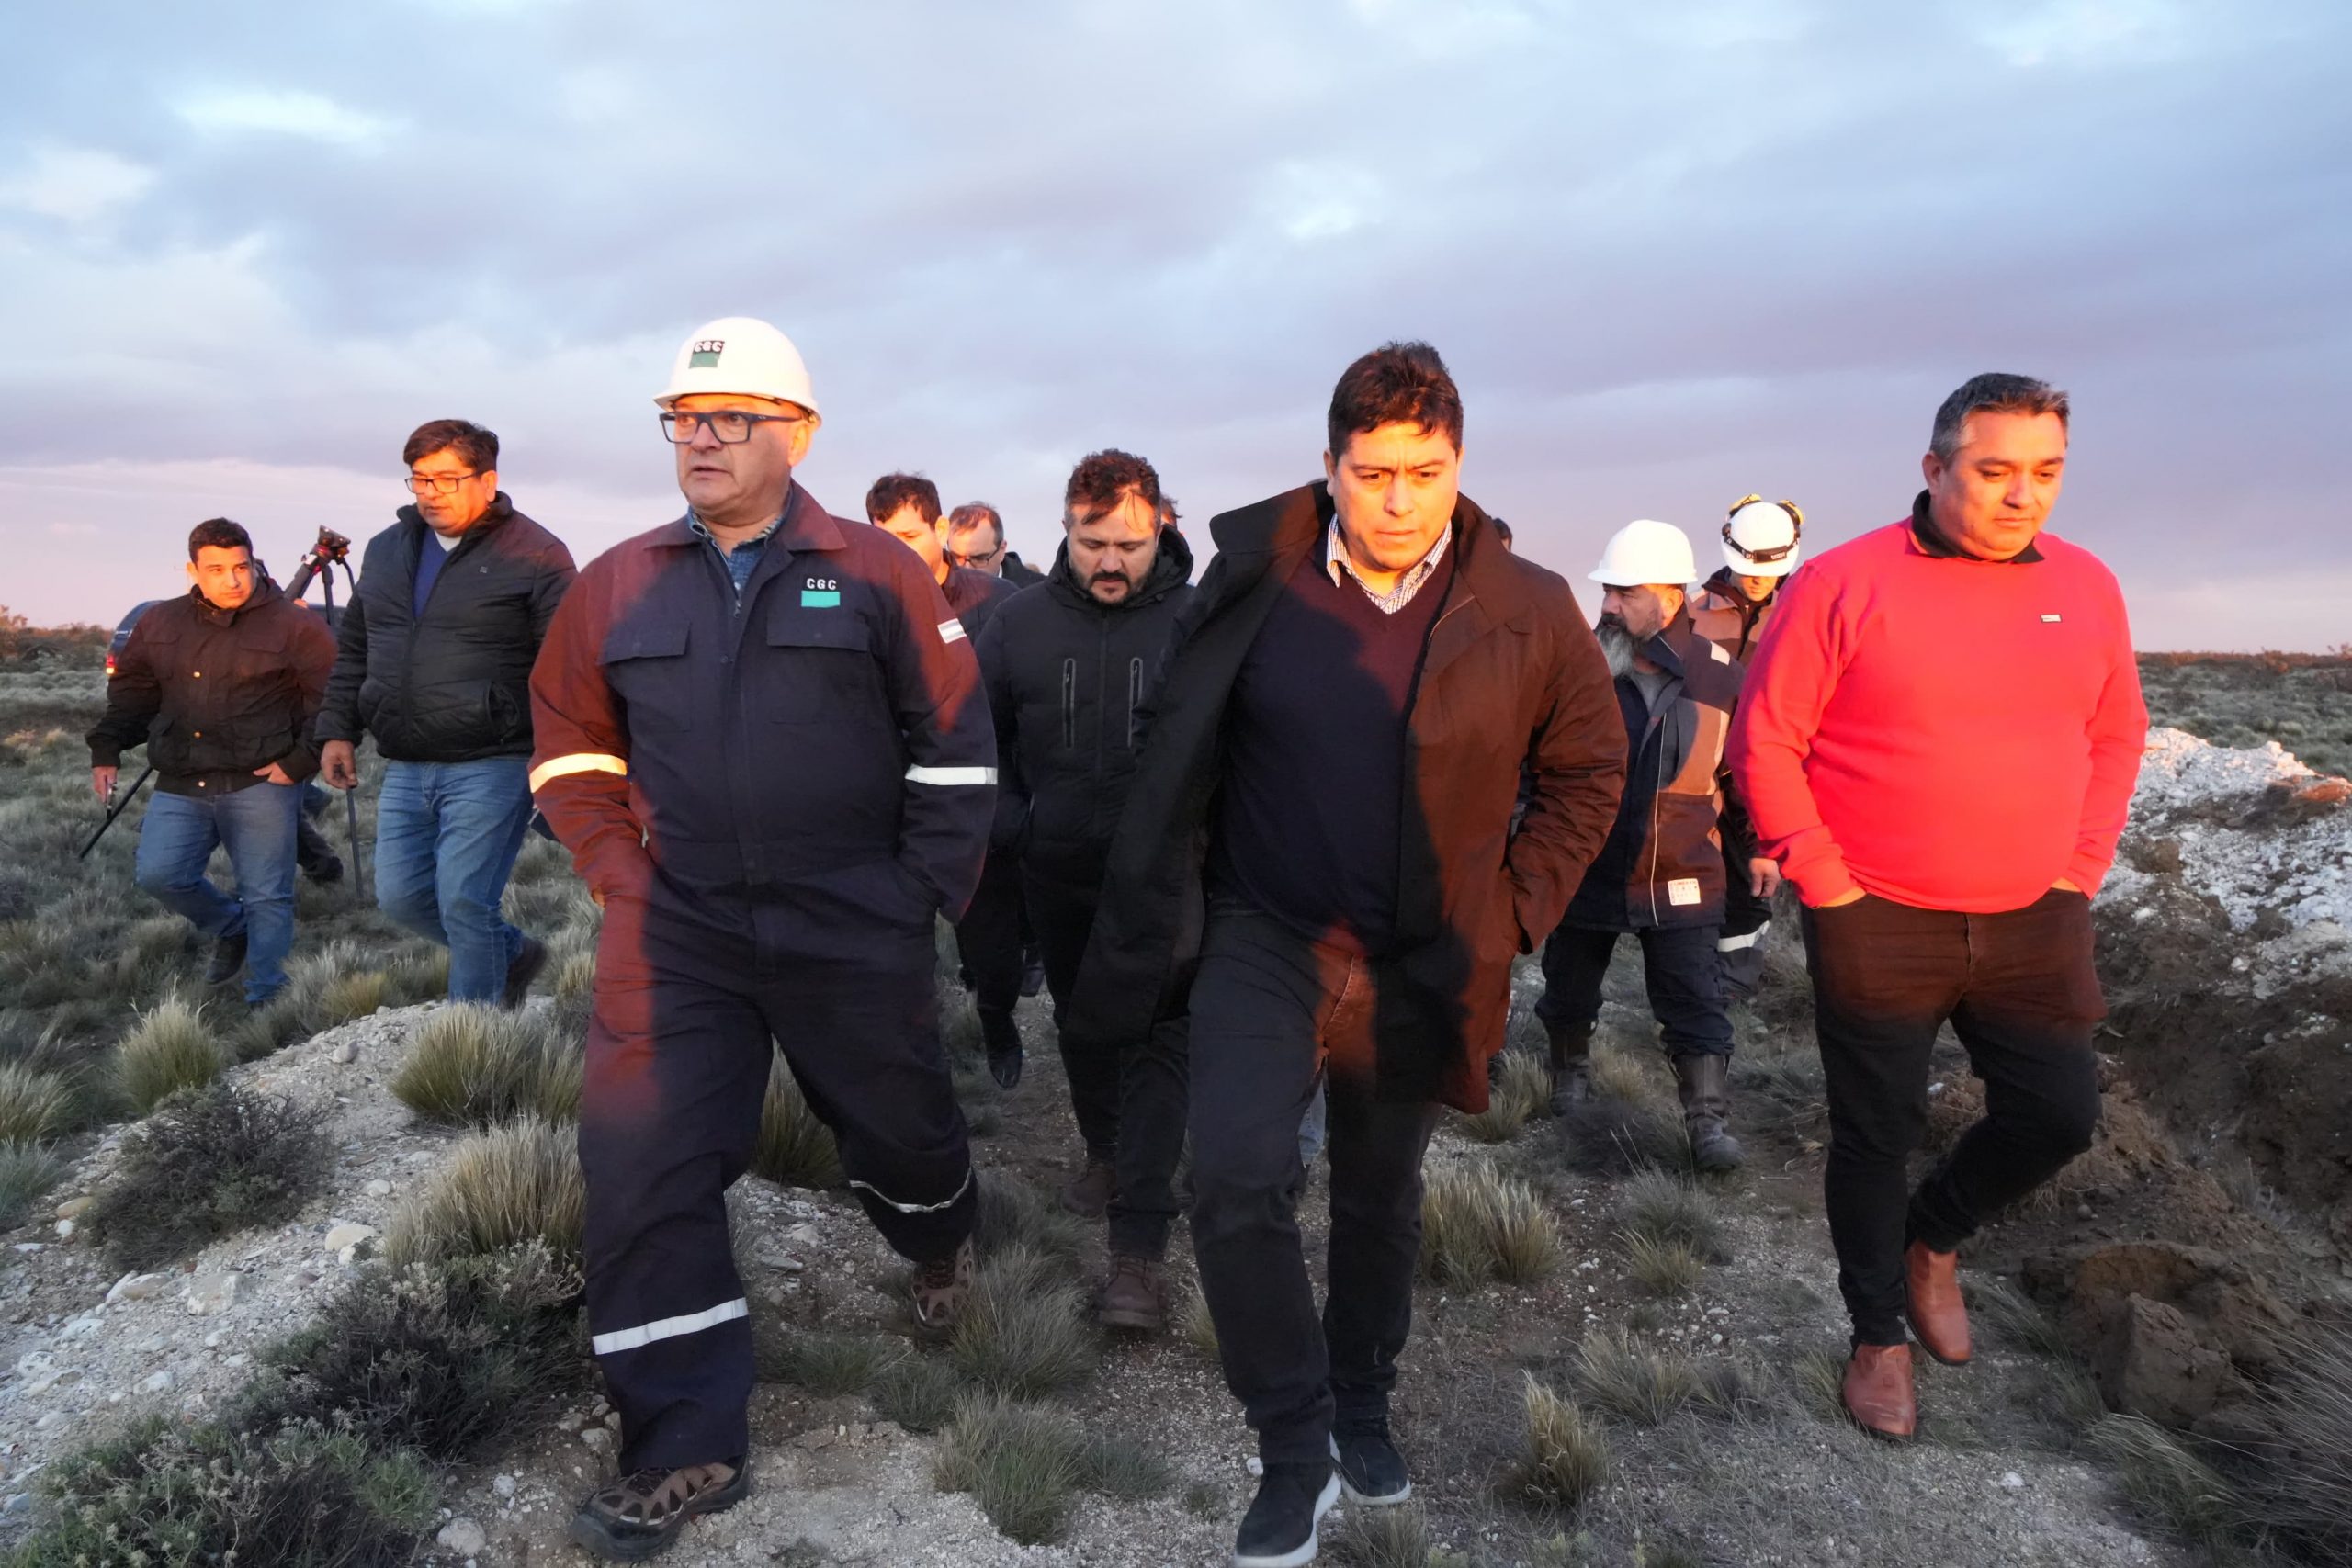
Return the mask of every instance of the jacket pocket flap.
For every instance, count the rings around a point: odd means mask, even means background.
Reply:
[[[612,627],[606,635],[600,659],[607,664],[634,659],[683,656],[688,649],[689,627],[684,621],[669,622],[650,620],[637,623],[627,623]]]
[[[869,648],[867,629],[861,616],[836,607],[806,607],[788,604],[770,613],[766,639],[769,646],[831,649],[864,651]]]

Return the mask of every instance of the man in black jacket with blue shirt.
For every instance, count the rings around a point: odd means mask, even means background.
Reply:
[[[413,503],[367,545],[356,594],[337,628],[338,655],[317,728],[324,782],[345,790],[358,784],[355,742],[371,733],[387,763],[379,801],[375,868],[379,906],[396,921],[449,949],[449,998],[516,1006],[546,960],[546,949],[502,918],[503,895],[534,809],[527,780],[533,739],[528,680],[549,622],[575,571],[562,542],[514,508],[498,486],[496,435],[463,420],[439,420],[418,428],[403,447]]]

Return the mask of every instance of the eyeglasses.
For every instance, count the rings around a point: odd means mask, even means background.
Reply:
[[[478,471],[455,475],[424,475],[410,473],[405,481],[406,487],[411,492],[421,496],[428,493],[453,494],[461,483],[480,477]]]
[[[741,444],[749,440],[755,425],[762,423],[799,423],[806,415],[772,415],[729,410],[703,412],[681,411],[662,412],[659,417],[666,437],[673,445],[690,444],[706,426],[721,444]]]
[[[954,565],[975,569],[980,568],[996,559],[1003,553],[1004,546],[1001,543],[982,551],[966,554],[957,552],[951,548],[943,551],[946,559]]]

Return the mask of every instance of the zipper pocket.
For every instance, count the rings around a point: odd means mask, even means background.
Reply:
[[[1063,660],[1061,685],[1061,734],[1063,749],[1067,751],[1075,750],[1077,662],[1073,657]]]
[[[1128,688],[1126,746],[1131,752],[1136,750],[1138,709],[1142,694],[1144,678],[1143,660],[1139,656],[1130,660]]]

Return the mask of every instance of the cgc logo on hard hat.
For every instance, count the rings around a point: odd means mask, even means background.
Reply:
[[[724,339],[702,339],[694,342],[689,359],[689,368],[716,367],[725,346]]]

